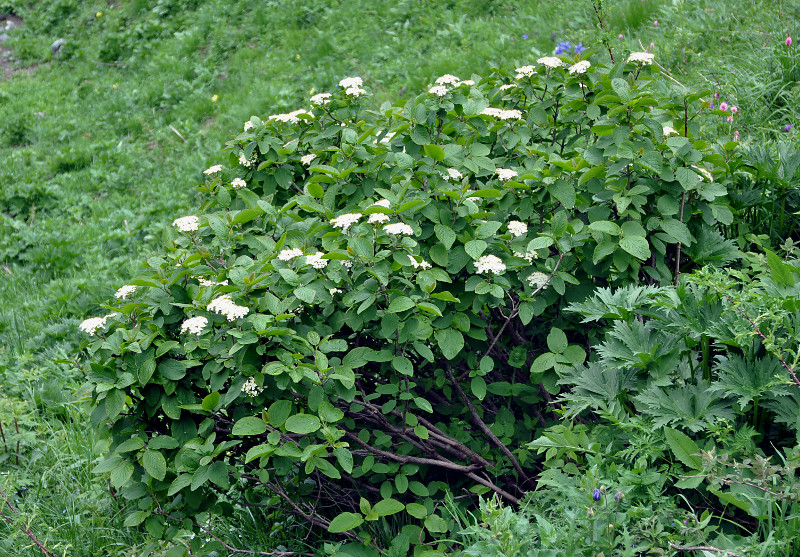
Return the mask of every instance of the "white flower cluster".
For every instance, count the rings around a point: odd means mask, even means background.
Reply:
[[[386,199],[382,199],[378,201],[377,201],[372,204],[372,206],[379,206],[385,208],[389,208],[390,206],[390,201]]]
[[[457,84],[458,86],[465,85],[470,86],[470,87],[475,85],[475,84],[474,80],[468,79],[469,80],[465,80],[461,81]]]
[[[306,263],[310,265],[316,269],[324,269],[328,264],[330,260],[322,259],[324,254],[318,251],[318,252],[306,256]]]
[[[311,164],[316,158],[316,154],[311,153],[313,154],[309,154],[302,156],[300,160],[303,165],[307,166]]]
[[[435,80],[436,85],[460,85],[460,79],[453,75],[449,74],[445,74]]]
[[[96,335],[97,330],[105,326],[106,321],[116,316],[118,313],[112,313],[102,317],[95,317],[84,320],[78,327],[88,335]]]
[[[366,94],[366,90],[363,89],[359,87],[350,87],[345,90],[346,95],[351,96],[357,98],[361,96]]]
[[[389,220],[389,216],[383,213],[374,213],[369,216],[368,223],[371,224],[381,224],[386,222]]]
[[[247,121],[244,123],[243,130],[245,132],[246,132],[254,128],[254,126],[251,121]]]
[[[232,300],[230,296],[226,294],[215,299],[210,302],[207,307],[208,310],[225,316],[229,322],[245,316],[250,312],[248,307],[236,305]]]
[[[654,59],[654,54],[646,52],[632,52],[629,56],[627,62],[630,63],[634,63],[642,65],[649,65],[653,63]]]
[[[420,269],[424,270],[429,269],[432,267],[430,263],[421,258],[418,262],[415,256],[409,256],[412,266],[416,269]]]
[[[587,60],[583,60],[573,65],[569,69],[569,74],[576,74],[580,75],[585,73],[591,67],[591,63]]]
[[[517,73],[516,78],[520,79],[524,77],[531,77],[535,72],[535,67],[531,65],[526,65],[515,69]]]
[[[321,106],[329,102],[331,95],[330,93],[320,93],[311,97],[310,100],[312,104]]]
[[[548,68],[555,68],[562,67],[565,63],[560,59],[553,56],[547,56],[538,59],[536,62]]]
[[[125,285],[116,291],[115,298],[124,300],[128,298],[128,296],[132,294],[136,291],[137,287],[133,285]]]
[[[244,154],[245,153],[240,154],[239,159],[239,163],[244,166],[250,168],[256,162],[257,158],[257,152],[254,151],[248,159]]]
[[[428,92],[441,98],[445,96],[448,92],[448,88],[442,85],[437,85],[432,87],[431,87]]]
[[[208,319],[203,316],[198,316],[187,319],[183,322],[181,328],[181,333],[189,332],[190,334],[200,335],[208,323]]]
[[[678,135],[678,133],[675,129],[670,126],[664,124],[663,129],[663,134],[668,137],[674,135]]]
[[[329,290],[329,294],[332,296],[336,295],[334,294],[339,294],[343,292],[341,289],[337,288],[330,288]]]
[[[253,377],[249,377],[242,387],[242,391],[250,397],[254,397],[258,395],[263,392],[263,388],[258,387]]]
[[[346,213],[335,218],[331,219],[330,224],[335,228],[341,228],[344,233],[355,223],[363,216],[359,213]]]
[[[383,228],[388,234],[395,235],[413,235],[414,233],[413,228],[407,224],[400,222],[400,223],[387,224]]]
[[[353,264],[354,263],[350,260],[340,260],[340,261],[342,265],[343,266],[348,269],[348,270],[352,268]]]
[[[475,264],[477,273],[480,274],[486,273],[501,274],[506,270],[506,266],[499,257],[490,254],[479,257]]]
[[[282,261],[289,261],[295,258],[303,255],[302,250],[295,248],[290,249],[284,249],[280,251],[278,255],[278,259]]]
[[[507,226],[508,230],[513,236],[518,237],[523,235],[527,233],[528,227],[525,223],[518,221],[510,221]]]
[[[247,184],[245,180],[241,178],[236,178],[231,181],[231,186],[235,189],[239,189],[243,188],[247,186]]]
[[[499,89],[499,91],[504,91],[513,88],[517,87],[517,85],[515,84],[503,84]]]
[[[548,284],[549,278],[547,274],[537,271],[528,276],[526,280],[532,288],[541,288]]]
[[[506,182],[518,176],[517,172],[511,169],[497,168],[496,173],[498,177],[501,181]]]
[[[339,86],[346,89],[350,87],[360,87],[364,84],[362,78],[358,77],[349,77],[343,79],[339,82]]]
[[[458,181],[462,179],[463,177],[462,173],[457,170],[453,168],[448,168],[447,171],[448,175],[444,177],[449,180]]]
[[[530,264],[534,258],[538,258],[538,253],[534,250],[523,253],[516,251],[512,252],[514,256],[524,259]]]
[[[488,107],[483,110],[481,114],[483,114],[498,118],[502,120],[518,119],[522,119],[522,112],[518,110],[514,109],[507,110],[499,109],[491,107]]]
[[[218,173],[222,170],[222,165],[214,165],[206,169],[203,173],[206,175],[212,175]]]
[[[197,231],[199,228],[199,217],[192,215],[189,216],[181,217],[173,221],[173,225],[181,232],[186,232]]]
[[[207,287],[222,286],[226,286],[229,284],[228,280],[220,281],[219,282],[215,281],[211,281],[201,277],[198,277],[197,279],[200,286]]]
[[[277,114],[269,116],[269,121],[273,120],[284,123],[299,123],[300,119],[297,117],[301,115],[314,116],[304,109],[300,109],[289,113]]]

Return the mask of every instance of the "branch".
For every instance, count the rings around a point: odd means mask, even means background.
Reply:
[[[34,544],[42,553],[46,557],[56,557],[53,553],[48,550],[35,536],[30,528],[27,528],[22,525],[17,525],[20,530],[29,537]],[[18,514],[17,510],[6,497],[2,489],[0,489],[0,495],[13,514]],[[13,524],[14,520],[10,517],[0,510],[0,517],[8,523]]]
[[[680,546],[669,542],[669,546],[674,549],[680,551],[705,551],[718,552],[724,555],[728,555],[736,557],[740,557],[736,553],[722,549],[711,546]]]
[[[466,466],[454,463],[446,459],[432,459],[409,456],[410,455],[400,455],[381,450],[368,444],[363,441],[356,435],[350,432],[346,432],[346,437],[358,443],[373,454],[377,455],[396,462],[405,463],[412,463],[424,465],[441,467],[447,469],[465,473],[469,473],[482,468],[480,465],[472,465]]]

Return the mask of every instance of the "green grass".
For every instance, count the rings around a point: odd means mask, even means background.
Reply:
[[[511,69],[549,53],[561,39],[600,49],[590,2],[540,4],[479,1],[270,1],[262,3],[183,0],[140,0],[118,3],[58,0],[26,6],[23,2],[3,2],[26,20],[7,43],[23,71],[0,83],[0,393],[0,421],[8,438],[0,467],[0,486],[8,497],[18,497],[19,522],[0,524],[0,552],[21,556],[40,554],[18,527],[23,522],[58,555],[132,555],[145,546],[144,533],[123,528],[119,517],[122,501],[115,501],[103,479],[89,473],[104,448],[89,426],[81,372],[73,363],[83,336],[76,326],[85,317],[102,313],[101,306],[161,241],[161,232],[174,218],[196,211],[202,170],[224,158],[223,145],[252,114],[265,116],[306,106],[310,93],[328,90],[345,76],[361,75],[372,93],[370,106],[413,97],[444,72],[467,78],[495,66]],[[749,0],[679,2],[624,0],[608,2],[611,45],[618,53],[654,42],[657,60],[678,80],[692,87],[708,87],[742,109],[734,125],[747,143],[787,136],[782,127],[796,120],[800,69],[781,41],[800,17],[796,3]],[[220,529],[235,527],[243,544],[268,548],[276,539],[258,532],[262,520],[245,513]],[[733,128],[716,115],[703,121],[711,131],[730,136]],[[60,56],[50,55],[50,44],[61,36],[68,40]]]

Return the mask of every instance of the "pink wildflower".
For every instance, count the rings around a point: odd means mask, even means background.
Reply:
[[[658,25],[658,20],[654,20],[653,24],[656,28]]]
[[[739,131],[737,130],[735,131],[734,132],[734,141],[736,141],[738,142],[740,138]]]
[[[728,122],[732,122],[733,121],[733,117],[732,115],[728,117],[727,120]]]
[[[788,35],[785,41],[785,45],[788,47],[792,45],[792,38],[789,36]]]
[[[735,106],[731,106],[730,109],[731,113],[735,114],[738,113],[739,108]]]
[[[728,106],[726,102],[722,102],[720,105],[720,110],[725,111],[727,111],[728,107]]]
[[[623,34],[619,34],[618,37],[618,39],[622,40],[623,38]]]

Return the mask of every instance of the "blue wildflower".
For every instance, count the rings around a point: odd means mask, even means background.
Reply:
[[[523,34],[522,37],[523,40],[527,40],[529,37],[529,35],[527,34]]]
[[[579,55],[587,48],[583,47],[582,42],[580,43],[574,47],[574,53],[577,55]]]
[[[784,127],[784,131],[788,132],[789,131],[791,130],[792,126],[793,125],[789,124]]]
[[[602,497],[602,491],[599,489],[594,489],[592,495],[593,500],[597,502],[598,500],[599,502]]]
[[[555,53],[557,55],[564,53],[569,53],[572,47],[569,41],[564,41],[566,42],[561,42],[556,46]]]

